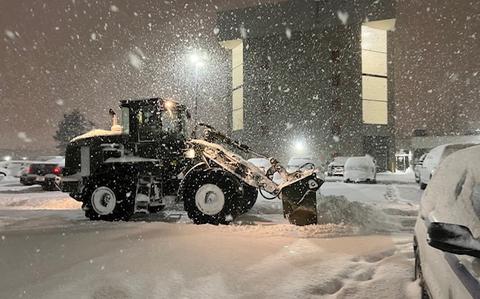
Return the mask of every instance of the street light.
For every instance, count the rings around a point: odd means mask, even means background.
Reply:
[[[293,148],[296,154],[304,154],[306,150],[306,146],[304,140],[298,139],[299,140],[295,140],[292,145],[293,145]]]
[[[199,53],[195,52],[194,52],[190,54],[190,61],[195,68],[197,70],[205,65],[204,58]]]
[[[198,78],[200,69],[204,67],[206,63],[207,58],[205,54],[198,50],[193,50],[189,55],[189,60],[194,69],[194,123],[196,124],[198,121],[198,93],[199,85]]]

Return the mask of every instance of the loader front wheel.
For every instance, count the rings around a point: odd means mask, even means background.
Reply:
[[[241,214],[248,212],[255,204],[258,196],[258,192],[257,188],[246,185],[244,185],[243,188],[243,202]]]
[[[221,224],[227,224],[233,220],[237,215],[235,205],[239,200],[239,193],[237,192],[236,183],[228,174],[220,170],[208,170],[195,172],[183,189],[181,196],[184,201],[184,207],[190,219],[196,224],[205,224],[207,223],[216,225]]]

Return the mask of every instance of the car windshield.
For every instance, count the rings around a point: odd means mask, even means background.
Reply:
[[[462,298],[479,297],[475,282],[480,276],[480,249],[449,247],[452,235],[467,240],[467,229],[440,230],[450,225],[433,224],[435,208],[446,207],[446,224],[467,226],[475,240],[480,240],[478,213],[479,155],[473,150],[480,142],[480,0],[4,0],[0,4],[0,298],[370,298]]]

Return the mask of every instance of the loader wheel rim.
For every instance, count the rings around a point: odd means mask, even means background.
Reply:
[[[197,208],[204,214],[212,216],[216,215],[222,211],[224,207],[225,203],[225,196],[222,190],[217,186],[213,184],[205,184],[200,187],[197,191],[195,195],[195,203]]]
[[[96,189],[92,194],[91,200],[92,206],[96,213],[100,215],[107,215],[112,214],[115,208],[116,204],[116,198],[114,192],[109,188],[105,187],[101,187]]]

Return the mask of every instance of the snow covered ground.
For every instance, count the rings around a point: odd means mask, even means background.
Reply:
[[[348,184],[330,180],[321,187],[320,213],[333,223],[304,227],[291,226],[282,218],[280,202],[260,198],[252,211],[238,219],[235,224],[227,226],[193,225],[182,211],[173,208],[157,215],[135,217],[134,221],[114,223],[86,221],[77,203],[60,192],[43,192],[37,187],[25,187],[12,180],[0,181],[0,298],[179,298],[291,298],[295,297],[316,298],[416,298],[420,295],[417,283],[410,280],[413,276],[412,228],[421,193],[413,181],[394,174],[387,174],[388,178],[376,185],[362,184]]]

